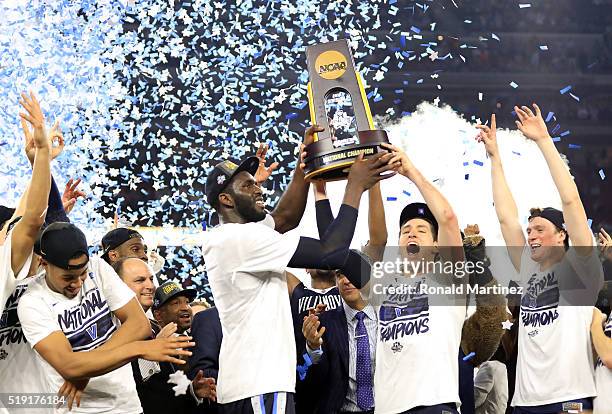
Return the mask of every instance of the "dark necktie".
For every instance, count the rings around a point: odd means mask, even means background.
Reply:
[[[364,323],[365,313],[361,311],[356,314],[357,322],[355,333],[356,346],[357,350],[356,355],[356,371],[357,393],[357,403],[360,408],[364,410],[368,410],[374,406],[373,386],[369,340],[367,331]]]

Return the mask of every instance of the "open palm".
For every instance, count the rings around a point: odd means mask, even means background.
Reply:
[[[519,130],[529,139],[537,142],[546,139],[550,137],[544,120],[541,114],[540,108],[534,103],[533,105],[535,113],[527,106],[520,107],[516,106],[514,108],[519,120],[515,121]]]

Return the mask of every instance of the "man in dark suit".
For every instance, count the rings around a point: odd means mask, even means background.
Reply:
[[[303,332],[306,342],[306,351],[312,359],[313,365],[309,367],[306,376],[321,384],[318,395],[313,395],[312,399],[318,399],[318,404],[314,412],[322,414],[373,413],[374,409],[373,379],[375,367],[375,357],[377,333],[377,315],[373,307],[362,298],[359,290],[353,286],[343,274],[339,273],[337,277],[337,285],[343,300],[342,306],[317,316],[314,312],[304,319]]]
[[[113,268],[133,292],[145,312],[151,308],[158,317],[158,321],[150,320],[152,329],[151,340],[157,336],[168,337],[177,332],[181,333],[190,328],[191,319],[183,316],[185,309],[176,303],[179,299],[192,300],[195,296],[195,291],[191,289],[183,289],[175,282],[168,281],[156,289],[153,283],[154,272],[148,264],[139,258],[126,257],[120,259],[113,263]],[[185,395],[175,396],[172,384],[168,383],[169,376],[181,368],[169,362],[158,363],[140,359],[136,359],[131,362],[134,379],[144,414],[150,414],[174,412],[188,412],[193,410],[198,406],[205,406],[208,397],[214,398],[214,383],[210,376],[201,374],[189,378],[193,381]]]
[[[192,355],[188,362],[187,376],[191,379],[195,378],[200,370],[204,373],[204,377],[218,379],[219,357],[222,339],[222,329],[218,311],[215,307],[213,307],[199,312],[194,316],[191,328],[191,335],[194,339],[196,345],[192,350]],[[207,400],[198,406],[197,413],[216,414],[218,411],[217,403]]]

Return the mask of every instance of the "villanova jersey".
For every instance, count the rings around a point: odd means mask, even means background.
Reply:
[[[314,308],[319,304],[326,304],[326,310],[336,309],[341,303],[341,299],[338,288],[335,286],[324,290],[307,288],[303,283],[299,283],[294,289],[290,299],[291,308],[294,324],[295,331],[301,335],[301,331],[304,317],[308,315],[308,309]]]

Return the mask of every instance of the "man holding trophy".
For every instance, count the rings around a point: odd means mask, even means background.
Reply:
[[[329,129],[314,125],[307,129],[302,147],[302,162],[297,164],[291,182],[274,210],[267,214],[262,191],[254,177],[259,167],[259,160],[255,157],[248,158],[237,165],[227,160],[217,164],[207,178],[206,191],[208,202],[218,212],[221,224],[209,231],[202,247],[210,284],[223,328],[223,340],[219,357],[218,400],[222,413],[294,413],[293,394],[295,390],[296,357],[290,306],[287,293],[286,268],[341,269],[360,286],[362,261],[350,259],[349,246],[354,233],[360,200],[363,193],[378,182],[394,175],[399,163],[390,162],[393,155],[378,148],[377,142],[366,133],[369,140],[366,147],[353,144],[336,151],[328,134]],[[319,240],[287,233],[297,226],[304,212],[310,179],[337,179],[345,177],[347,182],[342,206],[324,236]]]

